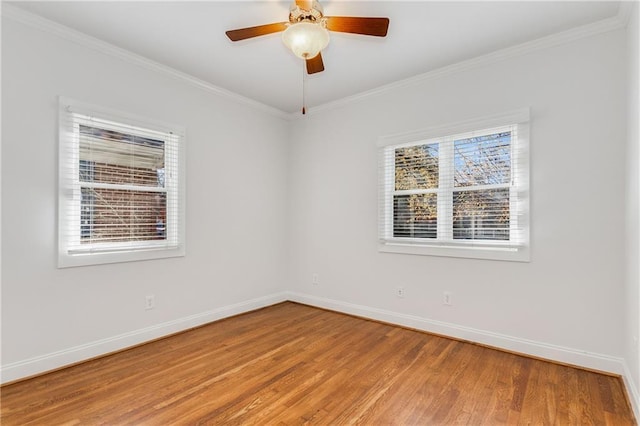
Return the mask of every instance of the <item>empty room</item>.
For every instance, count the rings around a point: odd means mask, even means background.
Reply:
[[[1,281],[0,422],[4,425],[362,424],[367,425],[637,425],[640,418],[640,272],[639,1],[407,1],[267,0],[261,1],[7,1],[1,2]]]

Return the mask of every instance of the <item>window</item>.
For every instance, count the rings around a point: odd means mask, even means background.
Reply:
[[[430,129],[415,133],[380,138],[380,190],[379,251],[402,253],[524,261],[529,261],[528,178],[528,109],[511,113]]]
[[[58,266],[65,267],[183,256],[185,251],[184,218],[184,131],[178,127],[155,123],[60,97],[59,184],[59,207],[58,230],[59,241]]]

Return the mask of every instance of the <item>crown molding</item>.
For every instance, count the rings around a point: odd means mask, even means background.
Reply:
[[[82,46],[125,61],[149,70],[157,72],[171,78],[201,89],[218,96],[285,120],[290,120],[290,114],[236,93],[222,88],[170,67],[159,63],[125,49],[116,46],[63,25],[39,16],[12,5],[2,2],[0,14],[17,22],[76,43]]]
[[[334,109],[400,89],[418,85],[424,82],[438,79],[461,72],[488,65],[537,51],[554,47],[575,41],[626,27],[634,1],[621,2],[619,10],[616,16],[553,34],[477,57],[440,68],[421,74],[331,102],[307,109],[307,115],[310,115]],[[303,117],[298,113],[291,113],[291,119],[299,119]]]

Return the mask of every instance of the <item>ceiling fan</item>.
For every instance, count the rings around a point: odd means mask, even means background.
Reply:
[[[340,32],[382,37],[386,36],[390,19],[383,17],[359,17],[325,16],[322,8],[317,0],[295,0],[290,9],[289,21],[256,26],[226,31],[226,35],[233,42],[279,32],[283,32],[282,38],[284,43],[297,56],[305,60],[307,73],[312,74],[323,71],[324,67],[321,52],[328,44],[329,40],[328,31]]]

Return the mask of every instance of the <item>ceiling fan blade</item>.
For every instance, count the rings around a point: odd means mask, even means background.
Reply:
[[[313,58],[307,59],[306,62],[306,66],[307,72],[308,74],[312,74],[324,71],[324,67],[323,60],[320,52]]]
[[[386,36],[389,23],[389,18],[369,17],[349,17],[331,16],[326,18],[326,28],[331,31],[342,32],[366,35],[382,37]]]
[[[275,23],[239,29],[226,31],[226,34],[231,41],[238,41],[246,39],[265,35],[282,31],[284,31],[287,27],[286,23],[282,22],[280,23]]]

